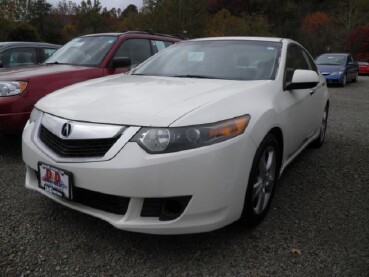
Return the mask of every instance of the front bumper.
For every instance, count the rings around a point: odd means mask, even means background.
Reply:
[[[68,207],[104,220],[120,229],[139,232],[157,234],[178,234],[204,232],[220,228],[239,219],[242,211],[249,174],[256,148],[252,140],[245,134],[218,144],[186,151],[165,154],[153,155],[147,154],[136,142],[129,142],[119,151],[115,157],[107,161],[95,162],[56,162],[37,147],[32,140],[32,134],[33,124],[27,124],[23,133],[23,159],[26,164],[26,187],[35,190],[56,201]],[[124,215],[120,215],[94,208],[72,201],[63,199],[46,192],[38,186],[38,161],[73,173],[74,187],[94,192],[129,198],[128,208]],[[145,200],[157,198],[185,197],[190,195],[190,200],[184,211],[176,219],[163,221],[157,216],[141,216]]]
[[[325,78],[328,84],[341,84],[343,82],[344,76],[343,74],[337,74],[333,75],[327,74],[323,74],[323,75]]]

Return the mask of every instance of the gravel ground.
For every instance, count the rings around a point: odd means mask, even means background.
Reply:
[[[369,276],[369,76],[360,78],[357,83],[349,84],[344,88],[330,87],[331,101],[329,124],[326,144],[320,149],[307,149],[287,169],[279,182],[271,210],[265,221],[254,230],[242,229],[234,225],[210,233],[180,236],[162,236],[146,235],[121,231],[100,220],[66,208],[36,193],[24,188],[24,166],[22,162],[20,137],[0,137],[0,276],[288,276]]]

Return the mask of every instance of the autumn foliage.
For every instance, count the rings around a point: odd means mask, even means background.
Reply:
[[[308,15],[303,19],[300,30],[303,34],[302,41],[306,47],[308,47],[313,55],[317,55],[320,53],[325,52],[330,50],[330,45],[332,30],[332,26],[331,19],[328,14],[318,11]]]
[[[349,33],[347,40],[346,50],[350,52],[355,53],[355,56],[357,60],[365,61],[369,61],[369,25],[365,25],[354,29]]]

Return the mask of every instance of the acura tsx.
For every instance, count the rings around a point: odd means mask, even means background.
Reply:
[[[268,212],[278,179],[289,163],[307,146],[321,147],[325,139],[329,105],[329,97],[325,79],[319,72],[310,54],[298,43],[289,39],[249,37],[221,37],[182,41],[162,51],[126,74],[109,76],[80,83],[59,90],[38,101],[23,132],[23,158],[27,169],[25,185],[68,207],[104,220],[120,229],[153,234],[178,234],[211,231],[237,221],[246,226],[259,224]]]

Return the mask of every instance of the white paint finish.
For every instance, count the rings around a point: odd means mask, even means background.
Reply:
[[[328,100],[328,93],[324,78],[311,72],[297,72],[294,81],[299,83],[319,81],[319,85],[312,89],[302,89],[291,91],[283,91],[283,77],[286,55],[286,46],[292,41],[272,38],[265,40],[282,41],[283,46],[280,61],[280,66],[275,80],[253,81],[243,81],[122,75],[92,80],[63,89],[44,98],[36,106],[43,111],[70,120],[122,126],[138,126],[177,127],[211,123],[247,114],[252,117],[245,131],[242,135],[226,141],[208,146],[190,150],[165,154],[151,155],[147,153],[135,142],[129,142],[117,150],[113,158],[106,161],[81,163],[59,162],[39,150],[32,140],[31,135],[35,124],[27,124],[23,134],[23,158],[27,166],[26,186],[42,193],[64,205],[107,221],[118,228],[134,231],[159,234],[192,233],[207,231],[222,227],[238,219],[241,215],[249,174],[257,147],[272,128],[279,128],[283,135],[283,153],[281,171],[318,135],[324,108]],[[39,161],[72,172],[75,179],[75,185],[82,188],[117,195],[131,197],[131,203],[125,216],[120,217],[60,199],[45,193],[38,188],[34,171]],[[141,218],[139,214],[144,197],[168,197],[192,195],[192,199],[181,218],[168,222],[162,222],[155,218]],[[228,38],[233,41],[241,38]]]

